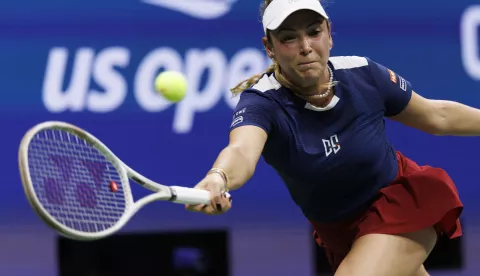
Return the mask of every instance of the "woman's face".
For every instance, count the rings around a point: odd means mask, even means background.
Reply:
[[[327,82],[323,76],[328,76],[327,65],[332,45],[332,40],[329,26],[327,22],[321,15],[309,10],[302,10],[294,13],[287,18],[279,28],[270,32],[270,40],[264,37],[263,42],[269,56],[277,62],[281,69],[283,75],[291,82],[300,87],[309,87],[317,85],[319,81]]]

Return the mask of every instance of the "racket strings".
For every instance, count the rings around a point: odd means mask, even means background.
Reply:
[[[61,130],[44,130],[36,135],[30,143],[28,154],[29,167],[33,188],[40,203],[49,214],[66,227],[84,232],[100,232],[112,227],[118,222],[126,210],[127,204],[121,178],[116,169],[96,148],[77,136]],[[109,188],[112,181],[118,184],[118,190],[113,191]]]

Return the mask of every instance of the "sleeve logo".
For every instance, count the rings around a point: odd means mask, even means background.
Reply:
[[[405,79],[401,77],[400,78],[400,87],[403,91],[407,91],[407,83]]]
[[[390,79],[393,83],[397,84],[397,79],[396,75],[392,70],[388,69],[390,75]]]

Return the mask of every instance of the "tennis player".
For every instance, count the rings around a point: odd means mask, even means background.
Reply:
[[[252,77],[231,90],[241,95],[232,120],[229,145],[222,150],[212,168],[195,188],[210,190],[214,195],[211,205],[186,206],[187,210],[212,214],[224,213],[231,208],[230,200],[222,196],[224,191],[240,189],[252,176],[260,156],[275,169],[287,186],[292,198],[315,229],[314,236],[318,244],[325,249],[336,276],[393,276],[428,275],[423,264],[435,245],[439,234],[454,238],[461,235],[459,217],[463,209],[455,184],[444,170],[428,166],[420,166],[394,149],[386,138],[384,118],[388,118],[434,135],[480,135],[480,111],[456,102],[426,99],[414,92],[411,83],[397,73],[366,57],[350,56],[329,57],[333,45],[329,18],[319,0],[266,0],[262,7],[264,33],[263,44],[273,63],[265,73]]]

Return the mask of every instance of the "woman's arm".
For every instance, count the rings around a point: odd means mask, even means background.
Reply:
[[[267,139],[267,133],[262,129],[256,126],[246,125],[237,128],[231,131],[229,145],[221,151],[213,165],[213,168],[217,168],[224,171],[228,180],[228,189],[235,190],[239,188],[251,178],[255,170],[257,164],[262,152]]]
[[[427,99],[412,91],[412,96],[408,104],[404,110],[397,115],[391,118],[391,119],[431,134],[438,135],[469,136],[476,136],[480,135],[480,110],[454,101],[438,100]]]
[[[190,211],[200,212],[207,214],[220,214],[228,211],[231,207],[231,198],[225,198],[222,193],[226,190],[234,190],[238,189],[242,186],[251,178],[263,150],[267,137],[267,133],[262,128],[251,125],[245,125],[234,129],[230,133],[230,138],[229,145],[222,150],[214,163],[213,168],[194,188],[210,191],[212,198],[211,204],[190,205],[186,205],[186,209]]]

